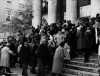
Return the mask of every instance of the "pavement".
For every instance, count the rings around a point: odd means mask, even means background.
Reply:
[[[20,68],[18,64],[17,63],[16,67],[12,68],[9,69],[15,74],[18,74],[18,76],[22,76],[22,69]],[[30,67],[28,67],[27,73],[28,71],[28,76],[36,76],[36,74],[34,74],[30,73]],[[50,74],[46,74],[46,76],[52,76]]]
[[[14,74],[19,74],[16,76],[22,76],[22,69],[18,66],[14,68],[10,68],[11,70]],[[36,76],[36,74],[31,74],[30,71],[30,67],[28,67],[27,73],[28,71],[28,76]],[[77,75],[66,74],[65,72],[64,76],[75,76]],[[50,74],[46,74],[45,76],[52,76]]]
[[[13,67],[15,68],[10,68],[13,73],[18,74],[18,76],[22,76],[22,69],[19,67]],[[28,68],[27,72],[28,70],[28,76],[36,76],[36,74],[31,74],[30,72],[30,68]]]

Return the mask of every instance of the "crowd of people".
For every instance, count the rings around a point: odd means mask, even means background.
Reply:
[[[93,18],[89,18],[83,17],[78,19],[75,24],[72,24],[70,20],[69,19],[66,23],[65,21],[61,22],[54,23],[50,25],[44,25],[38,26],[37,30],[33,27],[29,36],[30,37],[25,37],[25,35],[21,32],[19,30],[17,37],[17,38],[10,36],[6,39],[8,40],[6,41],[1,42],[0,46],[1,54],[1,58],[0,56],[1,63],[0,65],[5,67],[7,72],[11,72],[10,69],[10,67],[15,67],[16,63],[19,63],[21,68],[22,68],[22,75],[24,76],[28,76],[27,71],[28,65],[31,67],[30,72],[34,74],[37,74],[37,76],[45,76],[45,71],[52,71],[53,74],[51,75],[55,76],[57,75],[61,76],[63,64],[64,64],[64,60],[65,58],[68,60],[72,59],[79,55],[83,55],[84,57],[84,62],[88,62],[89,60],[90,55],[93,53],[98,53],[98,48],[100,41],[100,15],[98,14]],[[38,72],[35,71],[35,68],[38,67]]]

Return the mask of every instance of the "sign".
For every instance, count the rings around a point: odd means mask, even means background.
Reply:
[[[84,17],[91,16],[91,5],[86,5],[88,6],[84,6],[80,7],[80,17]]]

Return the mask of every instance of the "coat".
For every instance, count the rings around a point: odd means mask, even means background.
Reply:
[[[77,40],[76,38],[77,42],[77,49],[79,49],[79,50],[83,48],[83,40],[82,31],[81,30],[77,30]]]
[[[40,44],[37,49],[36,52],[37,58],[40,59],[45,63],[46,63],[49,57],[49,53],[48,48],[46,44]]]
[[[60,45],[56,50],[53,60],[53,64],[52,71],[54,73],[58,73],[58,74],[62,73],[62,69],[64,60],[64,50]]]
[[[1,51],[1,59],[0,66],[10,67],[9,66],[9,55],[13,52],[6,46],[2,48]]]
[[[24,64],[24,63],[28,64],[30,60],[30,47],[28,45],[27,47],[23,45],[22,45],[20,49],[19,55],[22,63]]]
[[[93,36],[91,30],[86,30],[84,34],[84,48],[91,48],[89,47],[93,45]]]
[[[56,41],[56,46],[60,46],[59,45],[63,40],[64,39],[63,34],[56,34],[54,38],[55,43]]]
[[[100,56],[100,42],[99,40],[98,52],[98,56]]]
[[[77,34],[76,36],[77,31],[75,27],[74,30],[73,28],[71,32],[70,30],[69,39],[69,43],[68,43],[70,47],[70,48],[74,53],[76,51],[77,47],[77,43],[76,38],[77,40]]]

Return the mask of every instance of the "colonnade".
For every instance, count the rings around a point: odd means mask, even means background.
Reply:
[[[34,17],[32,21],[32,25],[36,28],[37,28],[37,25],[41,25],[42,21],[42,4],[43,0],[33,0],[33,13]],[[74,24],[77,19],[77,4],[78,0],[66,0],[66,20],[71,20],[72,24],[73,22]],[[48,0],[48,23],[49,25],[56,22],[57,18],[56,20],[57,16],[56,18],[57,14],[57,0]],[[100,0],[91,0],[91,16],[94,17],[97,15],[95,14],[100,12]]]

